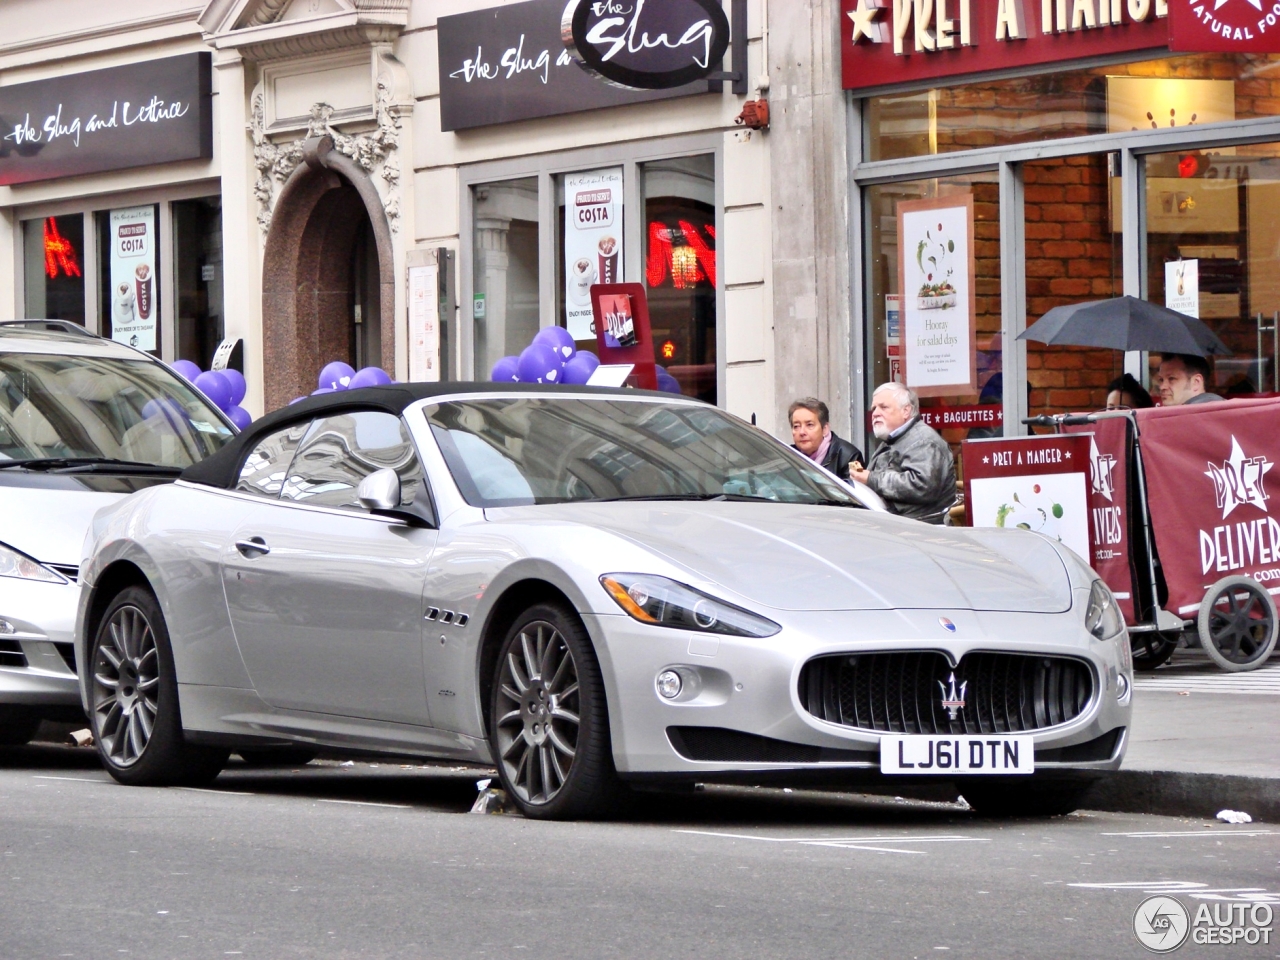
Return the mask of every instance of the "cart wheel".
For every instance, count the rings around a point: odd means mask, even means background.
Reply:
[[[1224,671],[1237,672],[1255,669],[1263,665],[1274,649],[1277,639],[1277,609],[1269,593],[1253,579],[1241,576],[1231,576],[1222,579],[1211,587],[1200,607],[1197,623],[1201,643],[1206,652]]]
[[[1153,632],[1130,633],[1134,669],[1146,671],[1154,670],[1168,661],[1178,646],[1180,637],[1180,632]]]

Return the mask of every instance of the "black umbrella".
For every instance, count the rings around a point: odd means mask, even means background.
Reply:
[[[1129,296],[1060,306],[1049,311],[1018,337],[1055,345],[1089,346],[1126,351],[1144,351],[1200,355],[1233,355],[1232,351],[1200,320],[1156,304]]]

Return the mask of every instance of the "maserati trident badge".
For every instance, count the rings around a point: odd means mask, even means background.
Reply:
[[[940,625],[950,633],[956,633],[957,628],[953,621],[945,617],[940,617],[939,620]]]
[[[948,713],[951,720],[957,720],[959,712],[965,707],[965,694],[967,686],[967,681],[961,682],[958,689],[953,671],[949,678],[949,687],[941,681],[937,681],[942,692],[941,705]]]

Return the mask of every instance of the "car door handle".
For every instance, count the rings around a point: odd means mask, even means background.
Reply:
[[[270,549],[263,538],[254,536],[244,540],[236,541],[235,545],[237,550],[247,558],[252,558],[256,556],[263,556],[270,553]]]

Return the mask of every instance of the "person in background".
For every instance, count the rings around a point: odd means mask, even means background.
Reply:
[[[1154,407],[1154,402],[1149,394],[1131,374],[1126,373],[1111,382],[1107,388],[1106,411],[1141,409]]]
[[[829,423],[829,409],[825,403],[815,398],[805,398],[793,402],[789,408],[788,415],[791,428],[794,448],[844,481],[850,481],[851,464],[860,468],[864,461],[862,452],[853,444],[837,436],[832,430]]]
[[[956,478],[954,461],[950,448],[940,435],[920,419],[918,398],[914,392],[902,384],[886,383],[877,388],[872,397],[871,419],[873,432],[881,442],[866,469],[851,470],[851,478],[871,487],[894,513],[935,524],[942,524],[956,497]]]
[[[1156,380],[1163,406],[1204,403],[1223,400],[1222,396],[1207,392],[1207,384],[1210,377],[1209,363],[1204,357],[1182,354],[1162,354]]]

